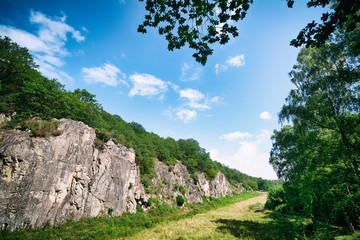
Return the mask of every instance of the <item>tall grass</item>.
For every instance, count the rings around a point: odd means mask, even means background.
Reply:
[[[191,217],[199,213],[204,213],[211,210],[260,195],[260,193],[251,193],[249,192],[231,197],[227,196],[218,199],[214,198],[210,198],[205,202],[201,203],[187,204],[182,208],[174,206],[174,207],[164,204],[159,204],[148,212],[149,213],[140,212],[136,214],[126,213],[121,216],[113,217],[101,217],[91,218],[75,222],[73,221],[69,221],[64,224],[54,227],[49,226],[39,229],[29,229],[22,231],[10,232],[6,231],[0,232],[0,239],[32,239],[36,240],[61,239],[111,239],[129,236],[144,229],[153,227],[161,223],[174,220],[178,220]]]

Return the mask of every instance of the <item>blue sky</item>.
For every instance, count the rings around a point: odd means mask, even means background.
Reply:
[[[7,35],[19,44],[29,49],[45,76],[58,79],[69,90],[84,88],[95,95],[106,111],[119,115],[127,122],[135,121],[143,125],[147,131],[153,132],[163,137],[184,138],[194,138],[210,153],[212,158],[249,175],[269,179],[276,179],[276,175],[268,161],[271,144],[270,137],[274,129],[279,129],[277,116],[292,86],[288,77],[288,73],[296,62],[296,57],[299,50],[288,44],[306,24],[313,20],[319,21],[323,9],[309,9],[305,7],[306,1],[298,0],[292,9],[287,8],[285,0],[258,0],[250,7],[247,17],[237,24],[239,31],[239,37],[232,39],[225,46],[215,45],[214,54],[208,58],[206,67],[196,63],[192,57],[193,50],[185,48],[171,52],[167,51],[167,42],[153,28],[146,34],[137,33],[137,26],[141,24],[145,13],[144,4],[134,0],[75,1],[11,0],[1,0],[0,17],[0,36]]]

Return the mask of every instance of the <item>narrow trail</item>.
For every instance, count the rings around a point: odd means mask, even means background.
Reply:
[[[173,221],[159,225],[154,228],[144,230],[128,239],[152,239],[156,240],[163,239],[239,239],[232,235],[230,231],[220,231],[224,222],[235,221],[251,221],[259,217],[258,215],[263,213],[256,213],[252,211],[249,211],[250,206],[259,203],[263,205],[266,201],[268,195],[264,194],[263,195],[213,210],[206,213],[196,215],[191,218]]]

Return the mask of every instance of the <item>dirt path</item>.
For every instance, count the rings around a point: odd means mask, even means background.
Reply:
[[[267,195],[263,193],[263,195],[214,210],[201,214],[196,215],[192,218],[176,221],[172,221],[168,223],[164,223],[151,229],[147,229],[131,237],[130,239],[173,239],[239,239],[232,235],[230,231],[221,231],[221,227],[225,222],[234,221],[252,221],[259,218],[259,212],[258,214],[253,211],[249,211],[249,207],[255,204],[259,203],[263,205],[266,201]]]

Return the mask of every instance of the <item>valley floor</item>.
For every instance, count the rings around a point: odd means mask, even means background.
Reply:
[[[344,229],[335,228],[327,225],[318,225],[314,227],[309,219],[303,217],[287,216],[275,212],[265,211],[262,210],[267,198],[267,193],[259,196],[239,202],[204,213],[195,215],[190,218],[166,222],[158,225],[153,228],[143,230],[128,238],[131,239],[152,239],[156,240],[165,239],[183,240],[188,239],[246,239],[273,240],[306,239],[328,239],[346,240],[359,239],[360,232],[350,235],[345,235]]]
[[[147,229],[131,237],[130,239],[209,239],[237,239],[240,237],[249,238],[256,237],[257,233],[251,231],[251,229],[247,230],[248,229],[241,230],[241,223],[257,221],[265,216],[260,209],[266,201],[267,195],[263,193],[263,195],[243,201],[205,213],[196,215],[191,218],[173,221],[156,226],[155,228]],[[262,221],[266,221],[264,218]],[[239,227],[240,229],[234,229]]]

